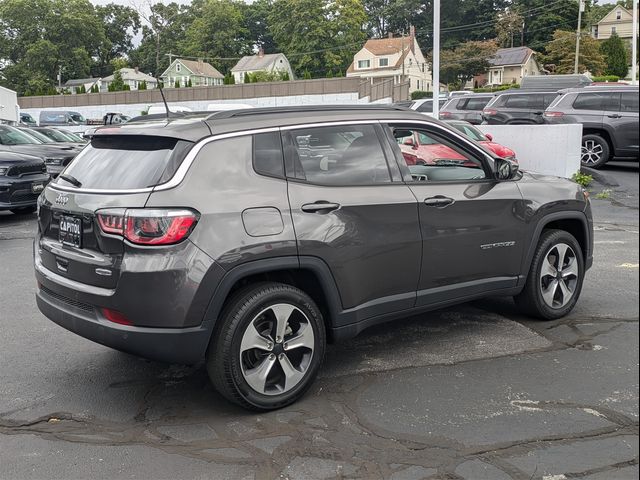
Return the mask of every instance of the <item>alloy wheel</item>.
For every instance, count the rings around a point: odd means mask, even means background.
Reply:
[[[581,160],[583,164],[594,165],[598,163],[601,160],[604,150],[601,144],[593,140],[588,140],[583,143],[581,150]]]
[[[544,258],[540,275],[540,286],[543,300],[550,307],[556,309],[562,308],[570,302],[574,295],[578,284],[579,273],[579,264],[574,250],[568,245],[564,243],[560,243],[551,247]]]
[[[270,306],[257,314],[247,326],[243,335],[240,348],[240,363],[243,377],[250,387],[258,393],[265,395],[278,395],[288,392],[301,382],[305,376],[313,358],[315,339],[313,328],[307,316],[299,308],[290,304],[283,303]]]

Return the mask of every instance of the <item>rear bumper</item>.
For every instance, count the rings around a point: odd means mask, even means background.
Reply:
[[[109,347],[149,359],[172,363],[194,364],[204,358],[210,337],[210,331],[204,326],[179,329],[165,328],[153,328],[118,325],[103,318],[95,311],[91,312],[86,308],[81,308],[74,304],[73,300],[48,293],[40,288],[36,295],[37,305],[41,312],[52,321],[66,329],[90,340]]]

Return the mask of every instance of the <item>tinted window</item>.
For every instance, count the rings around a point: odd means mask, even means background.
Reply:
[[[82,183],[82,188],[111,189],[129,189],[150,187],[165,182],[171,178],[183,160],[192,143],[164,137],[138,136],[115,136],[94,137],[91,142],[74,160],[65,172],[75,178]],[[63,184],[68,184],[63,179],[57,179]]]
[[[284,177],[284,167],[282,149],[280,135],[278,132],[265,133],[254,135],[253,140],[253,163],[255,171],[260,174],[269,176]]]
[[[512,95],[507,98],[505,106],[509,108],[520,108],[525,109],[530,108],[530,99],[531,95]]]
[[[637,92],[623,92],[621,95],[621,112],[632,112],[639,113],[639,96]]]
[[[394,129],[394,136],[414,181],[423,182],[462,181],[485,179],[486,175],[480,160],[462,150],[441,136],[432,132],[420,129],[410,129],[398,127]]]
[[[37,139],[23,132],[16,128],[8,126],[0,126],[0,144],[5,145],[40,144],[44,143]]]
[[[483,108],[487,105],[490,100],[490,97],[473,97],[466,100],[466,104],[463,110],[479,111],[483,110]]]
[[[293,130],[289,132],[287,153],[287,174],[292,177],[323,185],[365,185],[390,182],[391,180],[386,160],[374,126],[370,125],[342,125],[336,126]]]
[[[543,103],[542,108],[545,109],[551,105],[555,100],[558,96],[557,92],[552,94],[545,94],[543,97]]]
[[[418,106],[416,110],[420,112],[431,112],[433,109],[433,100],[423,102],[421,105]]]
[[[600,111],[605,110],[619,110],[620,104],[620,93],[594,92],[582,93],[577,96],[573,104],[573,108],[577,110],[596,110]]]

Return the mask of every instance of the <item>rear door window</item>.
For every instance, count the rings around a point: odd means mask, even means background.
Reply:
[[[630,112],[639,113],[639,97],[637,93],[629,92],[623,92],[621,95],[621,106],[620,111],[625,112]]]
[[[431,112],[433,109],[433,102],[431,99],[430,101],[426,101],[417,107],[417,111],[422,112]]]
[[[573,106],[574,110],[598,110],[596,111],[611,110],[618,111],[620,106],[620,93],[606,92],[591,92],[589,93],[582,93],[578,95],[574,101]]]
[[[508,97],[505,107],[509,108],[515,108],[526,109],[530,108],[530,95],[513,95]]]
[[[491,97],[473,97],[466,100],[466,103],[462,109],[466,110],[475,111],[479,111],[483,110],[488,103]]]
[[[165,137],[110,135],[108,136],[95,136],[90,143],[74,160],[64,173],[73,177],[81,183],[81,188],[122,190],[151,187],[169,181],[194,143]],[[57,181],[66,186],[74,186],[59,177]]]

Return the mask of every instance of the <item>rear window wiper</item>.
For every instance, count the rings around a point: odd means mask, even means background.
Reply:
[[[82,183],[74,177],[70,175],[66,174],[63,174],[58,177],[73,185],[78,188],[82,187]]]

